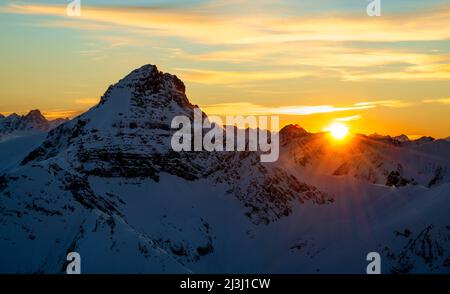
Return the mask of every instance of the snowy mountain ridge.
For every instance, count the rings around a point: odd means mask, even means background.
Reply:
[[[44,117],[40,111],[36,109],[37,110],[32,110],[27,114],[22,116],[15,113],[11,114],[7,116],[0,115],[0,141],[6,140],[10,138],[19,137],[27,135],[38,132],[46,132],[58,126],[69,119],[60,119],[48,120]]]
[[[108,88],[98,104],[85,113],[49,131],[47,136],[28,144],[28,152],[22,151],[0,177],[0,273],[64,273],[66,253],[76,250],[82,257],[83,273],[365,273],[365,254],[375,250],[383,254],[383,272],[449,272],[450,248],[448,242],[450,221],[448,191],[450,184],[449,143],[443,140],[435,140],[414,144],[395,144],[367,136],[356,136],[346,149],[333,147],[324,134],[312,134],[297,126],[288,126],[280,131],[280,160],[274,163],[260,163],[258,152],[173,152],[169,142],[175,130],[170,127],[171,119],[179,114],[192,117],[194,107],[186,97],[184,84],[175,76],[160,72],[154,65],[145,65]],[[9,147],[2,142],[0,149]]]

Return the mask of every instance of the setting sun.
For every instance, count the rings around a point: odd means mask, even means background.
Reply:
[[[326,129],[334,139],[338,140],[342,140],[343,139],[348,135],[349,131],[348,127],[346,125],[339,123],[333,123],[331,126]]]

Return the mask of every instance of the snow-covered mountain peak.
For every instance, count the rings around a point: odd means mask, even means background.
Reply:
[[[423,136],[413,141],[417,144],[422,144],[434,141],[435,139],[433,137],[427,136]]]
[[[5,118],[12,120],[14,120],[20,118],[20,117],[17,113],[13,113],[9,115]]]
[[[404,134],[398,136],[395,136],[393,139],[397,141],[402,143],[405,142],[409,142],[410,140],[408,136]]]
[[[20,119],[20,115],[18,115],[18,114],[14,112],[15,113],[12,113],[4,118],[6,119],[4,120],[13,121]]]
[[[280,130],[280,135],[282,143],[282,144],[295,138],[308,134],[308,132],[303,128],[297,124],[289,124],[291,125],[287,125]]]
[[[30,127],[33,127],[44,130],[47,129],[48,125],[48,120],[44,117],[40,111],[40,110],[35,109],[37,110],[32,110],[22,118],[23,124],[24,124]]]
[[[183,82],[174,75],[157,70],[159,69],[154,65],[148,64],[134,70],[119,82],[119,85],[123,84],[139,86],[144,87],[148,90],[158,90],[154,89],[163,85],[167,86],[173,90],[178,91],[185,93],[185,87]]]
[[[194,107],[186,97],[184,84],[175,76],[160,72],[154,65],[146,65],[133,71],[117,83],[109,87],[96,106],[68,123],[50,132],[45,142],[22,162],[38,161],[53,158],[61,165],[67,164],[74,169],[85,173],[105,176],[136,177],[149,177],[157,180],[159,171],[165,171],[189,179],[198,178],[212,166],[211,160],[216,161],[215,156],[198,153],[179,153],[172,150],[171,143],[172,134],[176,131],[171,128],[172,119],[176,116],[184,115],[193,119]],[[196,160],[203,156],[203,160]],[[191,161],[197,162],[192,165]]]
[[[306,134],[307,132],[306,130],[297,124],[292,124],[284,126],[280,131],[280,134],[288,136],[289,135],[299,135]]]
[[[145,65],[133,71],[114,85],[111,86],[102,97],[100,101],[100,106],[112,99],[122,99],[130,98],[131,106],[142,108],[152,108],[153,111],[157,109],[166,109],[171,103],[173,107],[183,109],[173,109],[180,111],[185,115],[186,109],[189,113],[194,106],[189,102],[185,94],[185,87],[182,81],[173,75],[159,71],[155,65]],[[114,103],[120,103],[114,101],[110,101]]]
[[[30,110],[25,116],[25,117],[34,119],[39,120],[46,120],[46,119],[43,115],[39,109],[33,109],[35,110]]]

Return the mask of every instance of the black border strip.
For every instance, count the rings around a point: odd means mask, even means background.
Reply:
[[[127,293],[131,290],[137,290],[152,294],[154,290],[165,291],[176,291],[181,293],[195,290],[196,293],[254,293],[283,290],[293,290],[297,293],[316,293],[321,290],[325,291],[329,294],[342,290],[354,290],[358,293],[376,293],[383,294],[387,290],[397,289],[402,293],[407,293],[409,289],[414,292],[423,291],[428,294],[432,289],[446,289],[445,293],[450,293],[450,275],[407,275],[403,276],[397,275],[0,275],[0,289],[9,288],[16,291],[22,288],[27,288],[34,292],[49,290],[55,290],[60,293],[76,291],[82,294],[86,291],[104,293],[109,290]],[[270,279],[269,289],[255,289],[249,288],[242,291],[234,289],[234,291],[217,286],[210,292],[205,289],[181,289],[181,282],[188,279],[198,281],[215,281],[215,284],[224,284],[225,279]]]

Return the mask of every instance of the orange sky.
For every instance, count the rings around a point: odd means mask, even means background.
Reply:
[[[104,5],[104,1],[94,0],[82,5],[82,16],[68,18],[60,1],[0,1],[0,29],[2,37],[0,79],[0,113],[23,113],[38,107],[50,118],[74,116],[94,105],[109,85],[116,82],[135,68],[148,63],[155,64],[162,70],[177,75],[186,83],[188,98],[208,113],[222,115],[277,114],[281,116],[281,124],[296,123],[313,132],[320,131],[335,121],[345,122],[356,133],[406,134],[411,136],[430,135],[436,137],[450,136],[450,30],[442,29],[450,26],[450,4],[440,0],[384,3],[382,17],[368,17],[365,13],[365,1],[346,0],[312,3],[308,1],[282,1],[208,0],[148,0],[144,6],[139,0]]]

